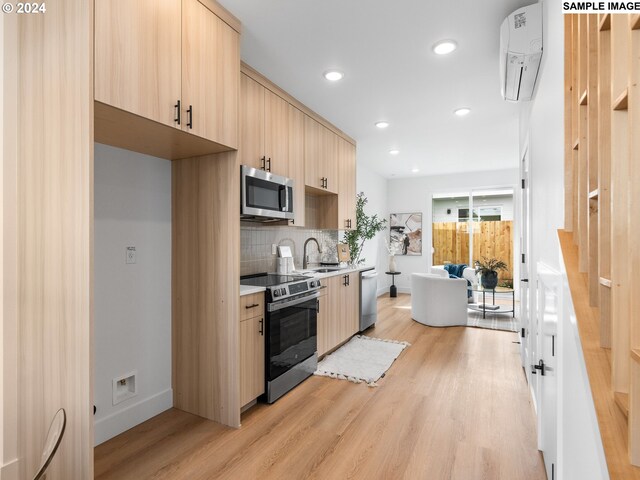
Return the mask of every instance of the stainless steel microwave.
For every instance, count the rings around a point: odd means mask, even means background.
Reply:
[[[262,221],[269,221],[287,219],[294,219],[293,198],[294,180],[289,178],[277,175],[244,165],[241,168],[241,218],[245,220]]]

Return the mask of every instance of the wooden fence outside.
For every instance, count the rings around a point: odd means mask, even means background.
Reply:
[[[486,221],[484,222],[474,222],[473,245],[473,251],[474,261],[483,257],[494,258],[504,261],[507,265],[507,270],[499,272],[499,280],[513,280],[513,221]],[[446,263],[469,264],[469,238],[467,222],[438,222],[432,224],[433,265],[441,265]]]

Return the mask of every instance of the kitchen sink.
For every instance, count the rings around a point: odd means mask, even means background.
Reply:
[[[340,268],[336,267],[331,267],[333,268],[327,267],[322,267],[324,268],[319,268],[313,269],[314,272],[321,273],[326,273],[333,272],[341,270]]]

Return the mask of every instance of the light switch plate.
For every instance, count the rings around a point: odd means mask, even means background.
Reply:
[[[136,262],[136,247],[134,246],[127,246],[126,249],[126,264],[135,264]]]

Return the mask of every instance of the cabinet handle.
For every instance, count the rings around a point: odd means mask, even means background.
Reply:
[[[320,312],[320,308],[319,299],[316,299],[316,311],[318,315]]]
[[[259,304],[251,304],[253,305],[248,305],[244,307],[247,309],[249,309],[254,308],[259,306]]]
[[[328,187],[328,177],[325,178],[325,183],[324,188],[327,189]]]
[[[270,156],[267,160],[267,166],[266,170],[269,172],[271,172],[271,159]]]
[[[347,281],[348,283],[348,277],[349,276],[345,275],[343,277],[343,286],[345,286],[346,287],[348,285]]]
[[[259,332],[261,336],[264,336],[264,319],[260,318],[262,319],[259,320],[260,328]]]
[[[350,277],[348,274],[346,277],[347,282],[347,286],[350,286]]]
[[[178,98],[176,106],[175,104],[174,107],[175,108],[177,109],[177,117],[174,118],[174,120],[179,126],[181,123],[181,102]]]
[[[260,158],[261,164],[261,169],[266,171],[266,157],[264,156]]]
[[[186,124],[191,130],[193,127],[193,109],[192,105],[190,105],[187,111],[188,117],[188,123]]]

